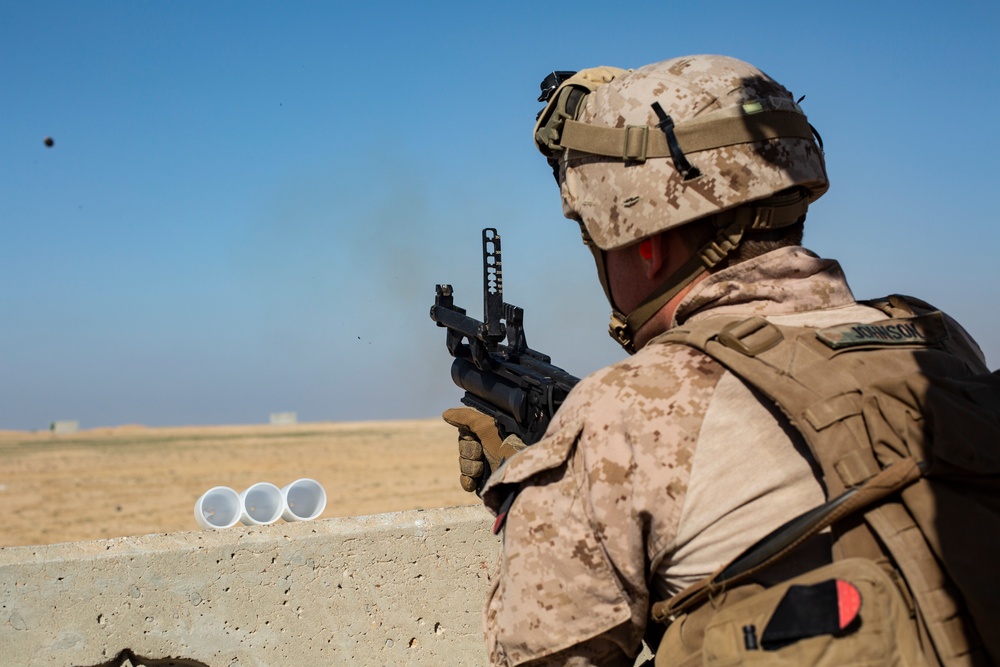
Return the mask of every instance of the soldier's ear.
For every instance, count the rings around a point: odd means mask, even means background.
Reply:
[[[639,253],[643,263],[644,272],[647,279],[654,279],[664,266],[667,260],[666,251],[663,235],[662,234],[642,240],[639,245]]]

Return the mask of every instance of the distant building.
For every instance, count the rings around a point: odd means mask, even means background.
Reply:
[[[270,424],[275,425],[282,425],[297,424],[297,412],[279,412],[270,414]]]
[[[50,427],[50,431],[57,434],[63,434],[78,432],[79,426],[78,421],[74,420],[61,420],[57,421],[51,422]]]

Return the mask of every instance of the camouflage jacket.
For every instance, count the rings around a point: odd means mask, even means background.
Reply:
[[[483,496],[494,513],[513,492],[518,493],[506,519],[501,558],[483,613],[492,665],[631,665],[640,650],[651,604],[708,575],[786,520],[824,501],[824,493],[800,437],[776,408],[707,356],[686,346],[661,344],[655,339],[633,356],[582,379],[561,407],[542,441],[518,454],[492,477]],[[678,307],[675,323],[723,314],[759,315],[779,323],[821,327],[846,322],[870,322],[886,318],[882,312],[856,303],[838,264],[796,246],[779,250],[715,273],[697,285]],[[815,567],[829,559],[829,547],[819,544],[791,559],[772,575],[779,578]]]

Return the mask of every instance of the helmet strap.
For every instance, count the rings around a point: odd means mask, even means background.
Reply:
[[[609,328],[609,334],[630,354],[635,353],[635,333],[680,292],[702,274],[722,261],[731,251],[737,247],[743,235],[745,227],[739,222],[733,222],[728,227],[718,230],[715,237],[684,263],[678,270],[673,273],[638,306],[629,315],[624,315],[613,306]]]
[[[715,267],[739,246],[747,230],[776,229],[789,226],[803,218],[809,205],[805,197],[800,191],[773,197],[723,212],[713,217],[716,230],[715,236],[698,250],[630,313],[626,315],[620,312],[614,304],[607,278],[603,253],[591,240],[588,244],[597,261],[599,278],[612,307],[609,334],[630,354],[635,353],[635,333],[671,300],[703,273]]]
[[[594,259],[597,270],[598,278],[607,299],[612,308],[613,312],[617,312],[607,276],[606,264],[604,252],[597,246],[588,232],[583,222],[578,220],[584,245],[589,249]]]

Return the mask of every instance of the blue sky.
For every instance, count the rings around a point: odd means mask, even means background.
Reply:
[[[0,429],[45,429],[53,419],[76,419],[82,426],[258,423],[276,411],[296,411],[302,421],[429,417],[458,402],[441,331],[427,318],[436,282],[454,283],[458,304],[481,313],[480,228],[495,225],[503,236],[505,297],[525,309],[528,342],[580,376],[623,356],[606,334],[607,307],[575,225],[561,218],[557,191],[530,138],[539,81],[549,71],[607,64],[628,68],[691,53],[722,53],[753,62],[792,90],[825,140],[832,190],[810,210],[805,245],[842,263],[859,298],[896,292],[918,295],[957,316],[980,342],[992,367],[1000,364],[998,177],[1000,91],[1000,7],[994,2],[650,2],[612,3],[7,2],[0,14]]]

